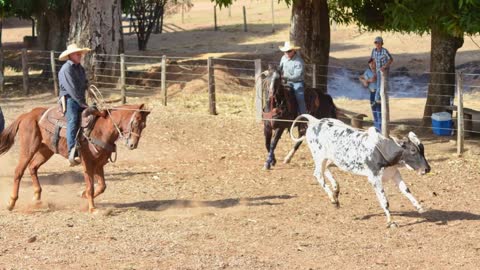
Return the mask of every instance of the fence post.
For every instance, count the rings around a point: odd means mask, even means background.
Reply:
[[[217,31],[218,29],[217,22],[217,18],[216,5],[214,5],[214,31]]]
[[[264,97],[263,97],[261,72],[261,59],[257,59],[254,61],[255,69],[255,101],[256,115],[256,119],[257,123],[262,121],[263,103]]]
[[[126,75],[125,56],[122,52],[122,54],[120,54],[120,80],[121,98],[121,103],[124,104],[126,103]]]
[[[213,58],[209,57],[207,61],[208,71],[208,82],[209,102],[209,110],[210,114],[215,115],[217,114],[216,109],[215,85],[214,71],[213,62]]]
[[[243,7],[243,11],[244,27],[244,32],[247,32],[247,24],[246,13],[246,9],[244,5]]]
[[[166,78],[166,55],[164,55],[162,56],[161,69],[161,90],[163,94],[163,100],[164,106],[167,106],[167,97]]]
[[[464,148],[464,118],[463,97],[463,79],[461,71],[456,73],[457,89],[457,103],[458,101],[457,110],[457,155],[460,156],[463,154]]]
[[[316,68],[316,64],[312,64],[312,87],[315,88],[316,88],[317,82]]]
[[[274,0],[271,0],[271,4],[272,20],[272,33],[276,32],[275,31],[275,27],[274,12]]]
[[[23,80],[23,88],[25,92],[26,95],[29,95],[29,91],[28,78],[29,74],[28,73],[28,62],[27,53],[27,49],[23,48],[22,51],[21,55],[22,57],[22,62]]]
[[[0,93],[3,93],[4,89],[4,83],[5,79],[4,74],[4,59],[3,48],[0,48]]]
[[[50,52],[50,59],[52,76],[53,80],[54,88],[54,95],[57,96],[59,95],[59,89],[57,75],[56,71],[56,67],[54,51],[52,49]]]
[[[389,111],[388,90],[388,82],[387,75],[388,77],[388,72],[386,72],[380,71],[381,77],[381,87],[380,91],[381,99],[381,113],[382,119],[381,127],[382,135],[388,138],[389,136],[389,131],[388,127],[389,123]]]

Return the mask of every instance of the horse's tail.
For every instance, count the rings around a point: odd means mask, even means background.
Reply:
[[[10,150],[10,149],[13,145],[15,140],[15,137],[19,128],[19,126],[24,117],[24,115],[22,115],[19,117],[5,129],[3,131],[0,135],[0,155],[2,155]]]
[[[299,138],[295,138],[293,134],[293,130],[297,122],[298,121],[302,118],[303,118],[307,119],[308,123],[306,124],[310,125],[313,121],[314,122],[320,121],[318,119],[313,116],[309,114],[301,114],[303,115],[299,115],[293,122],[290,129],[290,135],[292,140],[296,143],[304,140],[305,139],[305,135],[303,135]]]

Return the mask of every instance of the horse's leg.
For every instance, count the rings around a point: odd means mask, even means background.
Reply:
[[[270,146],[272,137],[272,133],[273,129],[271,124],[269,122],[265,121],[264,123],[264,127],[265,145],[268,153],[269,151],[270,153]]]
[[[302,141],[298,141],[300,142],[296,142],[294,146],[287,155],[284,160],[284,164],[285,164],[289,163],[298,149],[302,143]]]
[[[294,155],[301,145],[303,141],[298,141],[300,142],[296,142],[294,146],[287,155],[284,160],[284,164],[286,164],[290,162]],[[299,136],[304,136],[306,132],[306,130],[305,128],[301,129],[300,126],[303,123],[299,123],[299,126],[297,126],[299,134]]]
[[[274,152],[277,145],[283,133],[284,129],[285,128],[278,128],[274,130],[276,131],[275,132],[273,140],[270,145],[270,149],[269,154],[264,167],[265,169],[269,169],[276,164],[276,160]]]
[[[9,211],[13,210],[17,200],[18,200],[18,196],[21,178],[22,178],[26,168],[38,150],[40,143],[40,132],[37,127],[35,127],[27,132],[24,125],[20,125],[18,129],[23,129],[20,138],[20,155],[19,162],[15,170],[14,175],[14,180],[13,189],[7,207]],[[31,126],[29,122],[26,122],[26,124]]]
[[[41,200],[41,194],[42,190],[41,186],[39,182],[37,173],[39,168],[47,161],[50,159],[53,154],[53,153],[45,144],[41,145],[38,151],[30,162],[29,165],[30,174],[32,179],[32,182],[34,190],[34,195],[33,200],[38,204]]]
[[[91,164],[82,160],[84,169],[84,178],[86,187],[85,192],[86,197],[88,201],[89,207],[89,212],[93,213],[96,209],[95,210],[94,199],[94,169],[95,167]]]
[[[97,181],[98,185],[95,189],[95,192],[93,196],[95,198],[104,192],[106,188],[105,180],[104,175],[104,164],[100,164],[102,165],[97,165],[94,176]]]

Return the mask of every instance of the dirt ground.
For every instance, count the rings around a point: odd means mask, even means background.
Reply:
[[[340,185],[340,208],[333,207],[313,176],[313,163],[307,147],[302,146],[290,165],[279,162],[271,171],[261,170],[267,153],[264,147],[262,124],[255,122],[250,98],[239,95],[241,105],[236,114],[225,114],[228,109],[220,102],[218,116],[208,116],[206,104],[200,111],[181,98],[172,100],[167,107],[162,106],[160,97],[130,98],[129,103],[147,103],[153,108],[138,149],[131,151],[119,145],[118,162],[106,165],[107,191],[95,200],[100,210],[96,215],[88,214],[86,201],[77,196],[84,188],[82,168],[69,168],[63,157],[55,156],[39,170],[43,191],[43,204],[38,206],[31,203],[33,193],[28,171],[22,181],[19,200],[14,211],[6,211],[6,204],[11,190],[13,174],[18,157],[18,144],[0,158],[0,269],[328,269],[477,269],[480,264],[480,203],[479,162],[480,147],[477,137],[467,139],[465,155],[457,158],[454,137],[435,137],[423,129],[415,130],[423,141],[432,170],[428,175],[420,176],[406,169],[400,170],[411,191],[429,211],[420,215],[390,182],[385,185],[391,211],[400,228],[387,230],[385,218],[372,188],[364,177],[358,177],[333,168],[333,173]],[[353,67],[363,56],[363,45],[368,56],[369,41],[378,33],[356,33],[338,28],[332,33],[334,41],[332,59]],[[56,101],[50,93],[31,96],[2,99],[0,103],[8,124],[20,114],[38,106],[49,106]],[[412,121],[421,117],[424,104],[423,99],[394,99],[391,105],[396,112],[394,121]],[[397,63],[412,63],[428,54],[428,49],[405,49],[405,44],[392,42],[388,49],[399,51],[405,50]],[[335,104],[345,109],[368,112],[366,101],[338,99]],[[277,148],[277,159],[283,157],[292,145],[286,133]],[[458,62],[473,57],[479,52],[466,39],[466,48]],[[233,45],[240,40],[234,40],[229,51],[223,46],[217,47],[223,53],[241,54],[244,47]],[[271,41],[249,41],[260,49],[268,42],[277,46],[279,37],[262,37]],[[198,38],[197,49],[208,51],[208,45],[208,40]],[[179,55],[185,52],[188,44],[168,48]],[[426,42],[427,37],[407,36],[412,40]],[[174,40],[174,35],[153,36],[160,39]],[[342,34],[346,44],[357,44],[340,49]],[[398,126],[393,134],[405,134],[406,130]],[[423,62],[417,62],[420,69],[428,69]],[[477,99],[471,98],[470,103],[479,107]],[[402,37],[391,34],[390,41]],[[267,31],[259,30],[258,36]]]

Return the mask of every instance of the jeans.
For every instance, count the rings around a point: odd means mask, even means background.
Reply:
[[[70,150],[75,147],[76,139],[76,135],[79,128],[79,126],[80,114],[83,109],[81,107],[75,100],[69,97],[67,97],[66,107],[66,113],[65,113],[67,121],[67,132],[66,136],[68,148],[68,152],[70,153]]]
[[[5,123],[5,122],[2,110],[1,109],[0,107],[0,132],[1,134],[4,129]]]
[[[293,89],[294,95],[295,95],[298,107],[297,109],[299,114],[305,114],[306,112],[305,94],[304,91],[304,83],[303,81],[301,82],[288,82],[288,85]]]
[[[378,90],[374,92],[370,92],[370,102],[372,110],[373,117],[374,123],[375,129],[376,127],[377,132],[381,133],[381,123],[382,119],[381,114],[381,105],[380,103],[376,103],[375,100],[376,92],[379,92],[379,90]]]

